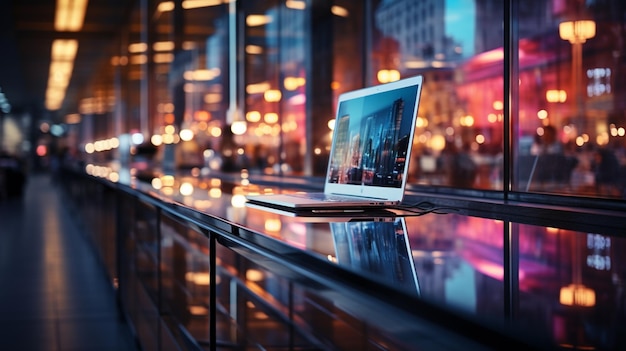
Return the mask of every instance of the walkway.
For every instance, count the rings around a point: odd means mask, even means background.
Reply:
[[[62,203],[62,199],[47,175],[31,175],[23,199],[0,199],[0,350],[88,351],[113,350],[117,351],[136,350],[128,325],[123,322],[117,308],[113,290],[105,275],[104,271],[86,239],[78,230]]]

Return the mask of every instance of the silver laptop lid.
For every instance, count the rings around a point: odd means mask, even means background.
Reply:
[[[423,77],[416,76],[394,82],[343,93],[339,98],[331,151],[325,183],[324,192],[328,194],[338,194],[360,196],[396,201],[402,201],[405,189],[409,162],[412,146]]]

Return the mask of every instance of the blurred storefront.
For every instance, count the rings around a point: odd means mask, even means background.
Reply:
[[[106,65],[95,71],[92,89],[86,89],[75,114],[67,115],[63,144],[86,163],[112,162],[117,165],[131,165],[135,152],[148,144],[156,150],[150,165],[154,173],[173,173],[182,170],[204,175],[218,171],[229,172],[242,170],[269,175],[319,176],[325,174],[336,100],[342,92],[418,74],[425,75],[409,181],[417,190],[455,193],[474,190],[505,197],[517,194],[555,194],[594,199],[622,199],[624,195],[625,150],[624,89],[618,77],[624,68],[623,27],[624,5],[619,1],[538,0],[520,3],[485,0],[413,1],[409,0],[325,1],[146,1],[137,2]],[[110,139],[118,146],[94,148]],[[129,144],[119,142],[124,135],[134,136]]]

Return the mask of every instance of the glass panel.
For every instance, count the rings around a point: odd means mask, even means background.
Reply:
[[[161,224],[161,249],[162,261],[161,268],[162,290],[162,301],[161,312],[171,316],[174,321],[184,327],[197,342],[207,344],[209,339],[209,297],[210,275],[209,240],[207,236],[188,228],[183,224],[163,214]],[[179,344],[185,344],[180,339]]]
[[[135,263],[138,276],[140,281],[150,296],[152,302],[156,304],[159,294],[158,278],[159,260],[159,250],[157,220],[156,208],[144,202],[139,202],[136,209],[136,220],[133,234],[135,249]]]
[[[217,292],[217,334],[218,344],[239,348],[256,349],[314,349],[310,337],[298,330],[291,327],[292,309],[291,304],[298,304],[297,299],[293,295],[291,282],[277,274],[252,262],[241,255],[219,244],[217,248],[218,263]]]
[[[461,188],[502,189],[501,173],[503,145],[503,65],[502,57],[503,36],[502,27],[503,4],[495,2],[458,0],[454,1],[425,1],[386,0],[372,2],[370,58],[367,72],[369,85],[382,83],[421,73],[425,77],[414,145],[409,182],[425,185],[437,185]]]
[[[415,262],[420,293],[423,298],[474,314],[498,320],[503,320],[505,303],[504,286],[503,235],[504,221],[475,217],[470,217],[446,213],[445,217],[437,216],[425,216],[417,218],[407,218],[407,225],[410,243]]]
[[[245,17],[244,46],[245,68],[245,115],[247,130],[235,139],[241,154],[239,167],[249,168],[253,171],[275,174],[302,174],[304,165],[305,142],[305,111],[306,93],[305,42],[304,38],[305,30],[307,5],[305,1],[289,1],[285,3],[274,1],[246,2],[242,4]]]
[[[130,258],[133,269],[130,274],[136,273],[136,277],[130,277],[130,298],[126,301],[137,330],[137,335],[143,347],[157,349],[156,345],[158,341],[157,331],[159,323],[159,312],[157,303],[159,296],[158,274],[159,266],[159,259],[157,217],[156,209],[152,206],[143,202],[137,202],[134,230],[130,237],[130,244],[133,249]]]
[[[521,191],[542,192],[604,197],[623,197],[625,181],[624,101],[619,96],[623,89],[617,81],[623,65],[620,52],[624,34],[623,30],[615,30],[622,27],[623,21],[615,12],[617,2],[577,2],[553,1],[541,6],[529,3],[521,3],[518,19],[520,29],[519,52],[520,98],[516,160],[517,167],[515,189]]]
[[[175,79],[183,81],[184,99],[184,113],[181,125],[181,139],[176,155],[178,168],[189,169],[206,167],[214,169],[219,168],[219,162],[211,164],[208,159],[217,158],[217,152],[228,144],[227,136],[230,96],[229,41],[230,36],[228,30],[229,23],[228,6],[215,1],[190,3],[187,7],[183,4],[183,19],[184,27],[179,35],[182,51],[177,54],[177,59],[173,68],[180,75]]]
[[[520,285],[519,318],[522,325],[544,330],[560,345],[566,348],[581,349],[618,349],[623,343],[623,337],[619,334],[623,324],[624,312],[620,307],[624,298],[623,285],[623,275],[620,271],[621,259],[614,254],[622,251],[626,242],[623,238],[610,235],[580,232],[558,228],[519,225],[520,258],[519,273]]]
[[[169,174],[177,170],[194,170],[196,175],[202,170],[219,169],[222,163],[218,153],[227,143],[226,129],[229,98],[228,39],[228,21],[227,6],[221,2],[184,2],[180,8],[172,2],[161,2],[150,15],[151,23],[150,42],[143,48],[149,57],[146,65],[150,84],[148,112],[151,120],[147,143],[159,148],[158,159],[163,171]],[[209,157],[214,157],[216,162],[209,162]]]
[[[415,320],[403,319],[401,311],[393,310],[391,306],[382,306],[375,300],[365,298],[352,290],[348,292],[336,286],[328,286],[318,281],[311,281],[290,270],[288,266],[248,252],[234,251],[218,245],[217,249],[218,265],[218,344],[239,348],[262,349],[329,349],[344,350],[367,349],[407,349],[414,348],[425,339],[420,338],[406,338],[406,331],[416,327]],[[417,328],[421,331],[429,328],[421,320]],[[262,266],[245,257],[260,258]],[[412,339],[416,344],[408,346],[403,344],[408,339]],[[382,257],[374,254],[369,257],[373,260]],[[431,347],[433,342],[432,338],[425,338]],[[397,330],[397,325],[402,325],[402,331]],[[376,249],[364,249],[373,253]],[[392,315],[393,322],[387,318]],[[394,268],[385,268],[388,272]]]

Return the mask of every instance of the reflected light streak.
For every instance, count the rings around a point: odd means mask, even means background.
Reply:
[[[210,272],[187,272],[185,275],[185,279],[188,281],[200,286],[209,286],[211,282],[210,276]],[[219,277],[217,277],[217,282],[219,285]]]
[[[255,269],[248,269],[246,272],[246,279],[253,282],[258,282],[264,279],[264,274],[262,271]]]
[[[208,315],[209,311],[207,307],[196,305],[190,305],[189,307],[188,305],[188,310],[191,315],[197,316],[201,316]]]
[[[254,318],[260,320],[265,320],[269,318],[268,315],[261,311],[259,311],[254,313]]]
[[[271,219],[266,219],[264,225],[265,230],[272,232],[276,232],[280,231],[282,226],[282,222],[278,219],[274,219],[270,218]]]

